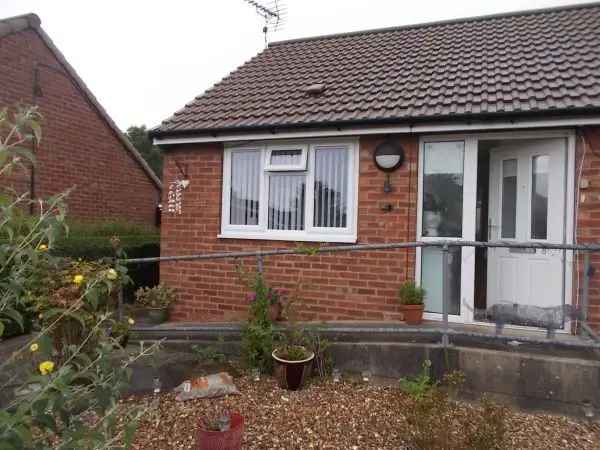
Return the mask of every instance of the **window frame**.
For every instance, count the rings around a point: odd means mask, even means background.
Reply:
[[[359,150],[358,139],[320,139],[289,142],[264,142],[248,145],[225,145],[223,156],[223,167],[221,211],[221,227],[217,238],[271,240],[354,243],[357,239],[359,164]],[[290,173],[304,172],[306,176],[304,213],[305,226],[303,230],[268,230],[269,173],[281,173],[283,170],[270,170],[270,155],[272,150],[305,148],[306,164],[306,170],[293,169],[285,169]],[[329,147],[347,147],[349,154],[347,188],[348,192],[347,209],[347,223],[345,228],[339,228],[317,227],[313,226],[314,215],[315,149]],[[259,220],[258,225],[230,225],[231,168],[233,152],[261,151],[262,170],[259,186]]]

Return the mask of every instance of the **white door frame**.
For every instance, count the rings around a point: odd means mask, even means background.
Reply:
[[[421,136],[419,141],[417,213],[416,236],[417,241],[464,240],[475,241],[476,222],[477,160],[478,144],[480,140],[501,139],[505,140],[518,139],[565,138],[567,143],[565,205],[565,228],[563,242],[571,245],[574,241],[575,189],[575,131],[571,129],[553,129],[534,131],[502,132],[426,135]],[[441,141],[464,141],[465,145],[463,173],[463,221],[461,238],[426,237],[422,236],[423,166],[424,146],[425,142],[439,142]],[[454,322],[473,323],[475,268],[475,249],[471,247],[462,247],[461,258],[461,316],[449,315],[449,321]],[[572,304],[573,290],[573,251],[566,251],[564,288],[565,304]],[[421,276],[421,248],[416,249],[415,283],[420,284]],[[438,313],[425,313],[424,318],[428,320],[442,320],[442,315]]]

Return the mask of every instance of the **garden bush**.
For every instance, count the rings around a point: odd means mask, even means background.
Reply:
[[[88,223],[78,222],[68,223],[68,233],[61,234],[51,252],[58,256],[65,256],[87,260],[95,260],[115,255],[111,240],[114,236],[118,238],[124,255],[128,258],[143,258],[160,256],[160,237],[158,228],[116,221]],[[133,303],[135,291],[141,287],[153,287],[159,283],[159,263],[154,263],[128,264],[128,273],[132,282],[124,288],[124,298],[126,302]]]
[[[123,360],[113,358],[114,340],[110,335],[111,328],[116,322],[113,318],[115,293],[128,281],[127,268],[120,263],[122,252],[114,240],[113,256],[96,262],[57,256],[51,252],[65,229],[66,200],[68,192],[45,199],[29,200],[27,196],[5,188],[0,200],[0,235],[4,239],[0,244],[0,339],[9,325],[25,329],[24,311],[33,313],[41,328],[22,347],[0,362],[0,374],[11,373],[18,368],[18,375],[2,379],[0,387],[3,393],[14,392],[0,411],[0,446],[1,450],[32,449],[126,449],[133,436],[137,421],[143,412],[139,407],[120,412],[119,398],[129,383],[130,372],[129,365],[142,355],[133,355]],[[5,176],[20,166],[35,161],[26,148],[41,138],[40,117],[35,108],[18,110],[14,115],[5,110],[0,110],[0,175]],[[25,214],[31,207],[36,211],[35,215]]]

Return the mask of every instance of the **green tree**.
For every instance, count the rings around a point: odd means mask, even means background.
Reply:
[[[151,139],[148,134],[148,131],[145,125],[139,126],[130,126],[125,133],[128,138],[141,155],[146,161],[158,177],[162,179],[162,164],[163,166],[162,154],[159,148],[153,144]]]

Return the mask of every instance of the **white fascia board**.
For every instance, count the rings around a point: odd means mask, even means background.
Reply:
[[[365,135],[388,134],[403,134],[453,132],[483,131],[505,129],[520,129],[581,126],[588,125],[600,125],[600,116],[588,116],[590,117],[543,119],[527,119],[507,121],[473,121],[461,123],[446,123],[417,125],[385,126],[372,127],[368,126],[344,127],[337,129],[332,129],[297,131],[272,132],[226,133],[210,136],[202,135],[196,136],[176,137],[154,138],[154,145],[171,145],[197,143],[257,141],[304,138]]]

